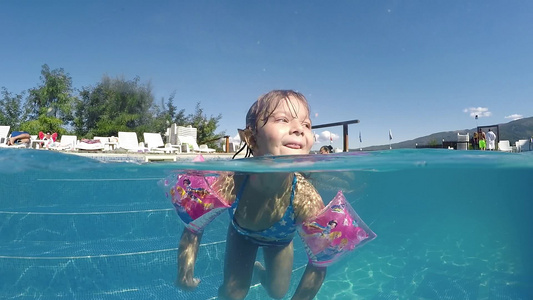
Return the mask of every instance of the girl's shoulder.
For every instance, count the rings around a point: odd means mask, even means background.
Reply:
[[[212,189],[228,203],[232,204],[235,199],[235,188],[236,184],[239,184],[239,179],[236,180],[232,173],[226,174],[220,174],[217,179],[213,184]]]
[[[324,208],[324,204],[320,195],[316,189],[310,181],[305,178],[305,176],[300,173],[295,173],[297,180],[295,190],[294,201],[295,211],[297,215],[298,220],[302,221],[314,216],[319,213],[320,210]]]
[[[296,176],[296,192],[301,192],[299,193],[306,191],[314,192],[318,193],[312,183],[308,180],[304,174],[298,172],[293,175]]]

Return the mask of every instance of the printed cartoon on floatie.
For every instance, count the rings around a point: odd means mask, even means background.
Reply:
[[[218,177],[212,176],[205,176],[198,174],[186,173],[184,174],[174,174],[163,181],[166,190],[168,187],[167,197],[170,197],[173,204],[179,216],[185,224],[188,229],[194,232],[202,232],[205,227],[208,224],[225,210],[230,207],[212,188],[212,186]]]
[[[335,262],[349,252],[375,238],[376,234],[364,223],[346,200],[342,192],[340,190],[335,198],[315,217],[303,223],[298,229],[300,235],[304,242],[306,250],[310,260],[314,265],[327,266]]]

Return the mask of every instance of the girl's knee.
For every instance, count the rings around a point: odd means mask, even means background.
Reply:
[[[288,290],[274,289],[270,288],[266,290],[268,291],[267,292],[270,297],[274,299],[283,299],[285,296]]]
[[[274,299],[281,299],[285,297],[290,287],[291,274],[290,272],[287,274],[282,274],[278,273],[274,274],[270,273],[264,274],[266,275],[261,282],[263,286],[267,292],[270,297]]]
[[[287,293],[289,289],[289,285],[290,279],[286,281],[277,281],[275,280],[271,282],[265,282],[263,285],[269,296],[274,299],[280,299],[284,298]]]

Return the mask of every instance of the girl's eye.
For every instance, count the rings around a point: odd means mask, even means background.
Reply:
[[[288,121],[288,119],[286,118],[279,118],[275,120],[278,122],[282,122],[287,123]]]
[[[307,129],[311,129],[311,124],[309,123],[303,123],[303,126],[307,128]]]

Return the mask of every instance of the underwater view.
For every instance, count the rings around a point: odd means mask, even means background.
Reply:
[[[228,214],[222,214],[205,228],[199,252],[195,275],[202,280],[196,291],[186,292],[175,287],[178,242],[184,226],[161,185],[163,179],[186,170],[196,170],[213,175],[223,171],[244,174],[267,172],[301,172],[312,182],[326,204],[341,190],[357,213],[377,236],[374,240],[356,249],[328,268],[326,279],[315,299],[533,299],[533,220],[532,212],[533,152],[511,153],[433,149],[354,152],[323,155],[282,156],[229,160],[211,160],[207,154],[203,163],[186,160],[169,163],[104,162],[94,159],[50,151],[18,150],[0,150],[0,191],[0,279],[0,299],[217,299],[217,289],[222,284],[226,233],[229,222]],[[308,261],[302,240],[295,236],[295,256],[290,290],[284,299],[291,299]],[[263,287],[254,283],[246,299],[269,299]]]

